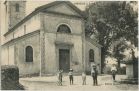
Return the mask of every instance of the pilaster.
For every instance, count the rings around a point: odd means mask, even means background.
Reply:
[[[44,25],[43,14],[40,14],[41,27],[40,32],[40,76],[42,76],[45,72],[45,38]]]

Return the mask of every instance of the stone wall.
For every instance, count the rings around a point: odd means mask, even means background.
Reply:
[[[26,3],[27,2],[22,1],[18,1],[12,2],[14,1],[9,1],[8,3],[7,1],[7,6],[8,10],[7,11],[8,15],[9,27],[10,28],[12,28],[14,26],[19,22],[25,17]],[[16,4],[20,5],[19,6],[19,10],[17,13],[16,8]]]
[[[6,65],[11,64],[9,65],[14,65],[15,60],[14,62],[15,59],[14,56],[15,56],[14,53],[15,52],[14,49],[14,43],[10,43],[10,44],[3,46],[2,47],[1,54],[2,56],[1,61],[2,59],[1,64],[2,65]]]
[[[126,67],[126,74],[128,77],[129,78],[133,78],[133,65],[131,64],[127,64]]]
[[[9,44],[5,44],[2,49],[2,65],[12,65],[10,64],[17,65],[19,67],[19,71],[20,75],[31,74],[35,74],[40,72],[40,40],[39,31],[32,33],[16,39],[16,40],[13,41],[8,43]],[[31,46],[33,49],[33,62],[26,62],[25,57],[25,49],[27,46]]]
[[[91,62],[89,62],[89,50],[92,49],[94,50],[94,61],[97,66],[97,68],[100,74],[101,72],[101,47],[98,47],[94,45],[88,41],[86,39],[86,42],[85,49],[86,47],[85,52],[85,60],[86,64],[85,62],[86,67],[86,71],[89,72],[91,72]]]
[[[59,15],[48,14],[44,13],[43,15],[44,19],[43,18],[44,22],[45,40],[45,72],[48,73],[55,73],[59,68],[59,56],[58,52],[57,52],[59,48],[56,44],[56,42],[58,42],[60,43],[59,46],[62,47],[64,43],[65,44],[68,46],[70,45],[71,46],[70,49],[70,69],[71,67],[74,71],[75,72],[81,72],[83,68],[83,62],[82,64],[83,59],[83,55],[82,48],[83,50],[82,44],[84,43],[82,43],[83,23],[81,19],[77,18],[78,19],[72,18],[71,18],[64,16],[63,17]],[[69,34],[57,33],[57,29],[60,24],[66,24],[71,30],[71,34]],[[76,63],[78,64],[75,64]]]
[[[26,36],[26,37],[20,40],[16,41],[15,46],[15,55],[16,53],[15,60],[15,64],[19,67],[19,71],[20,75],[25,74],[30,74],[39,73],[40,69],[40,48],[39,44],[40,45],[39,43],[40,39],[39,37],[39,33],[35,34],[31,34],[30,36]],[[26,62],[25,55],[25,49],[27,46],[31,46],[33,49],[33,62]]]
[[[25,35],[35,31],[40,30],[41,25],[40,27],[41,23],[40,22],[40,14],[39,13],[35,15],[29,19],[29,20],[22,24],[18,27],[12,32],[4,37],[4,43],[5,43],[13,39],[15,39],[19,37],[21,37]]]

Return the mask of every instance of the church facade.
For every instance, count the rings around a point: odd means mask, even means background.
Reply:
[[[54,74],[60,69],[61,69],[65,72],[69,72],[69,69],[73,69],[75,73],[80,73],[84,71],[89,72],[91,71],[91,64],[94,63],[97,65],[100,74],[101,66],[101,45],[100,45],[94,41],[89,38],[85,36],[85,17],[82,11],[80,10],[70,2],[66,1],[56,1],[49,4],[44,5],[37,8],[31,13],[29,15],[25,16],[25,1],[6,1],[5,4],[7,8],[7,15],[6,19],[7,23],[5,23],[9,29],[5,30],[5,31],[2,36],[3,37],[2,52],[2,65],[16,65],[19,67],[19,71],[20,75],[33,74]]]

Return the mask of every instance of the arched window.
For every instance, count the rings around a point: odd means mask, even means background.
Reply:
[[[16,12],[19,12],[19,4],[16,4],[15,7]]]
[[[71,33],[71,31],[69,27],[67,25],[63,24],[59,26],[57,32],[66,33]]]
[[[26,53],[25,51],[26,55],[26,62],[33,62],[33,48],[31,46],[27,46],[26,49]]]
[[[94,62],[94,51],[95,50],[91,49],[89,51],[89,60],[90,62]]]

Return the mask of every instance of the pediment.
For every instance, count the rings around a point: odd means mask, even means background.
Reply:
[[[46,11],[55,12],[64,14],[68,15],[81,16],[78,12],[75,11],[77,10],[75,10],[67,4],[65,3],[61,3],[57,5],[55,5],[46,9]]]

